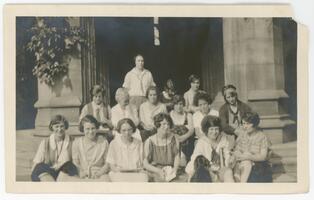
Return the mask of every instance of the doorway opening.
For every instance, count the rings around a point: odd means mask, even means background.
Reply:
[[[110,102],[111,106],[115,104],[114,94],[117,89],[122,86],[126,73],[134,67],[134,61],[133,57],[137,54],[143,54],[145,62],[145,67],[152,72],[154,80],[158,87],[162,90],[167,80],[171,78],[174,82],[178,94],[182,94],[189,89],[190,85],[188,79],[191,74],[199,75],[202,83],[201,88],[208,92],[214,98],[224,82],[222,39],[222,23],[220,18],[159,18],[156,26],[159,31],[160,46],[154,44],[154,18],[118,17],[107,17],[105,18],[95,18],[96,51],[97,53],[96,59],[97,67],[106,70],[101,70],[105,79],[103,84],[108,85]]]

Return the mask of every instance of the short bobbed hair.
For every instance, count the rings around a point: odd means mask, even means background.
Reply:
[[[118,88],[116,91],[115,95],[115,99],[118,103],[120,99],[123,98],[129,99],[129,97],[130,99],[129,94],[126,88]]]
[[[185,104],[185,100],[183,96],[181,95],[174,95],[172,101],[173,104],[175,105],[181,102],[182,102],[184,106]]]
[[[260,122],[260,118],[258,114],[259,113],[253,112],[245,112],[242,118],[242,121],[244,121],[248,123],[253,124],[253,127],[256,128],[257,128]]]
[[[63,123],[65,127],[66,131],[69,127],[69,123],[67,119],[62,115],[56,115],[54,116],[53,116],[49,124],[49,130],[52,131],[53,131],[52,126],[56,124]]]
[[[120,120],[119,120],[117,124],[117,131],[120,133],[122,125],[126,123],[130,125],[132,128],[132,130],[133,134],[136,130],[136,126],[132,120],[128,118],[124,118]]]
[[[219,118],[218,117],[210,116],[205,116],[202,121],[201,124],[201,128],[204,134],[205,133],[207,136],[208,130],[211,127],[219,127],[220,130],[221,128],[221,123]]]
[[[84,124],[87,123],[91,123],[95,125],[96,129],[98,129],[100,125],[98,121],[91,115],[86,115],[85,118],[84,116],[80,122],[79,127],[79,131],[83,133],[84,131]]]
[[[224,98],[225,102],[227,102],[226,97],[227,93],[226,95],[226,92],[228,89],[233,89],[234,91],[233,90],[232,95],[237,97],[236,87],[234,85],[230,84],[225,86],[224,86],[221,91]]]
[[[188,79],[190,83],[197,81],[200,81],[200,77],[194,74],[191,74]]]
[[[146,98],[148,99],[149,92],[152,91],[156,91],[157,97],[157,99],[160,95],[160,92],[158,88],[159,87],[153,86],[149,86],[146,92]]]
[[[160,113],[156,115],[155,115],[153,119],[155,127],[158,128],[161,126],[161,122],[164,120],[166,120],[169,124],[170,128],[174,127],[173,126],[173,122],[169,114],[165,113]]]
[[[95,85],[91,88],[90,93],[91,97],[92,97],[98,94],[99,93],[101,93],[104,98],[105,94],[105,89],[100,85]]]
[[[136,54],[133,58],[134,63],[135,62],[137,57],[141,56],[144,60],[145,60],[143,55],[141,54]]]
[[[212,100],[209,94],[204,91],[200,91],[196,93],[193,100],[193,104],[194,106],[198,106],[198,102],[199,100],[203,100],[207,102],[210,106],[212,104]]]

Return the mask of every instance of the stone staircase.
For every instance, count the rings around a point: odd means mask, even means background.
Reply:
[[[273,182],[297,182],[297,141],[294,142],[285,143],[281,144],[274,144],[271,148],[272,152],[270,160],[272,166],[273,172]],[[30,181],[30,175],[31,171],[32,160],[35,154],[39,144],[43,137],[34,136],[34,130],[25,130],[21,131],[17,131],[16,138],[16,176],[17,174],[16,181]],[[178,182],[186,182],[187,178],[185,173],[182,176],[178,178]]]
[[[271,166],[272,164],[273,176],[273,181],[276,182],[297,182],[297,142],[295,141],[296,142],[292,142],[280,144],[276,144],[271,147],[272,153],[270,160]]]

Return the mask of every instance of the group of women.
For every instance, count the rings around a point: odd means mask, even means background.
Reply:
[[[85,135],[74,139],[65,132],[69,126],[68,121],[62,115],[56,115],[51,121],[49,127],[52,133],[49,138],[42,140],[35,156],[31,176],[33,181],[89,181],[162,182],[176,181],[181,174],[187,174],[186,181],[195,182],[272,182],[271,171],[267,160],[269,153],[269,142],[266,136],[258,127],[260,121],[258,114],[252,111],[250,107],[238,99],[236,89],[233,85],[227,85],[221,90],[226,102],[218,112],[210,107],[212,100],[206,92],[200,90],[200,78],[194,75],[189,77],[191,87],[183,96],[176,94],[172,80],[168,80],[165,89],[161,94],[154,82],[152,74],[144,66],[144,58],[140,54],[134,57],[135,67],[127,73],[122,87],[117,90],[115,96],[117,104],[111,108],[105,100],[105,90],[99,85],[95,85],[91,90],[92,101],[83,107],[80,117],[79,129]]]

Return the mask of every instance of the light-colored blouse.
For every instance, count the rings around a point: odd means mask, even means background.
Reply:
[[[97,171],[103,167],[104,167],[107,155],[109,145],[108,144],[107,140],[103,140],[101,139],[92,143],[92,145],[88,146],[87,147],[84,141],[84,136],[82,137],[78,138],[77,137],[73,143],[72,149],[72,153],[73,161],[75,165],[79,166],[80,172],[80,173],[84,173],[87,174],[88,178],[91,178]]]
[[[132,105],[127,105],[123,110],[120,105],[120,104],[116,104],[113,108],[112,106],[111,113],[112,113],[111,120],[114,127],[116,128],[119,121],[124,118],[128,118],[132,120],[136,126],[139,124],[138,112],[136,108],[137,107],[130,106]]]
[[[250,135],[245,131],[240,131],[236,141],[235,147],[235,151],[238,151],[242,153],[247,152],[249,152],[253,154],[259,154],[263,150],[267,151],[270,147],[271,146],[270,142],[267,137],[262,131],[259,130],[257,131],[251,135]]]
[[[167,113],[167,111],[166,106],[162,103],[159,102],[157,105],[153,105],[147,101],[142,104],[141,103],[140,110],[140,120],[147,126],[154,126],[154,122],[153,120],[154,116],[160,113]]]
[[[202,112],[198,111],[194,113],[192,119],[193,117],[193,125],[195,129],[199,129],[200,133],[203,133],[204,134],[201,127],[201,123],[204,117],[208,115],[208,116],[212,116],[219,117],[219,112],[213,109],[210,109],[209,113],[206,115],[205,116]],[[196,137],[198,137],[197,134]]]
[[[155,86],[155,85],[152,74],[151,73],[149,70],[145,69],[142,71],[137,70],[135,66],[134,68],[127,73],[124,80],[123,87],[128,89],[129,91],[130,96],[145,96],[147,89],[151,86]]]
[[[143,143],[139,140],[134,138],[131,144],[126,144],[122,142],[121,135],[116,135],[115,139],[110,143],[107,158],[107,163],[109,163],[116,166],[122,170],[120,171],[127,170],[138,170],[143,168]]]
[[[223,134],[220,140],[215,149],[214,149],[210,140],[205,136],[201,137],[196,144],[196,145],[190,160],[185,169],[186,173],[191,177],[194,173],[194,162],[197,156],[201,155],[208,159],[208,161],[212,162],[212,151],[215,151],[219,156],[219,152],[222,150],[225,163],[224,162],[224,166],[228,166],[229,165],[230,153],[230,145],[229,141],[227,137],[224,133],[220,133]]]
[[[34,164],[43,163],[41,162],[49,163],[53,168],[58,169],[66,162],[71,160],[71,143],[69,135],[66,134],[64,140],[58,141],[55,140],[55,134],[51,134],[47,139],[42,140],[39,146],[35,156],[33,160]]]
[[[107,119],[108,120],[110,120],[111,116],[110,110],[111,110],[109,105],[107,106],[106,107],[103,103],[99,105],[92,101],[84,106],[81,112],[81,114],[79,118],[80,121],[87,115],[89,114],[94,116],[99,122],[103,122]],[[92,109],[89,108],[91,107]]]

